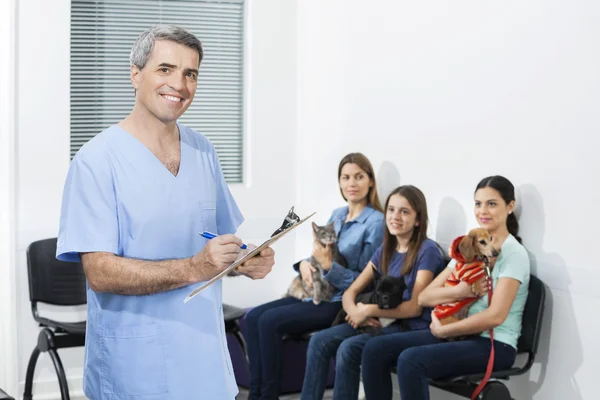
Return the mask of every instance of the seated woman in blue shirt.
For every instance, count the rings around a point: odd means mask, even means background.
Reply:
[[[513,213],[515,204],[514,188],[511,182],[502,176],[493,176],[483,179],[478,185],[475,192],[475,215],[480,226],[488,230],[492,236],[494,248],[500,249],[499,257],[489,260],[492,266],[493,296],[489,307],[487,295],[480,297],[470,308],[466,319],[443,326],[433,314],[430,330],[401,333],[373,339],[365,347],[362,358],[362,377],[367,398],[386,400],[392,398],[391,367],[396,366],[401,399],[422,400],[429,399],[428,379],[433,379],[485,372],[491,347],[488,331],[494,329],[495,370],[510,368],[515,360],[517,343],[521,330],[522,316],[527,297],[530,274],[530,263],[527,252],[520,242],[517,219]],[[448,266],[419,296],[419,304],[429,306],[457,301],[475,296],[470,285],[463,282],[453,287],[444,287],[444,283],[456,264],[453,259]],[[445,339],[466,336],[463,340],[449,341]]]
[[[339,186],[342,196],[347,202],[347,206],[334,210],[328,222],[334,222],[339,252],[343,255],[347,263],[346,268],[332,261],[331,251],[316,245],[313,250],[313,255],[326,271],[325,277],[337,290],[330,302],[322,302],[317,306],[311,301],[302,301],[295,298],[287,297],[270,302],[252,309],[246,316],[248,353],[250,364],[250,399],[277,399],[279,394],[282,338],[284,334],[300,334],[329,327],[341,308],[341,298],[343,291],[347,289],[361,272],[383,240],[383,215],[377,192],[375,177],[371,163],[365,156],[359,153],[352,153],[345,156],[339,164],[338,173]],[[311,283],[311,266],[309,260],[304,260],[299,263],[298,269],[306,283]]]
[[[382,245],[375,253],[362,273],[343,295],[343,306],[348,315],[347,322],[316,333],[310,338],[301,400],[319,400],[323,398],[330,359],[336,357],[336,370],[333,400],[354,400],[358,398],[360,371],[361,352],[366,343],[374,337],[367,333],[359,334],[355,328],[367,325],[379,325],[377,317],[398,319],[394,323],[380,330],[383,335],[409,330],[427,329],[430,319],[430,310],[424,310],[417,302],[418,295],[444,267],[441,250],[434,241],[427,238],[428,217],[426,201],[422,192],[414,186],[402,186],[395,189],[387,198],[385,208],[386,231]],[[373,268],[377,268],[380,274],[398,277],[403,275],[406,286],[402,297],[403,301],[396,309],[380,310],[376,304],[355,304],[356,296],[364,291],[374,280]]]

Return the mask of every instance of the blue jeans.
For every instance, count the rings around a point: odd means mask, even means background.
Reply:
[[[359,388],[362,350],[369,340],[374,339],[370,334],[360,334],[347,323],[339,325],[318,332],[311,337],[308,348],[306,368],[301,396],[301,400],[322,400],[324,393],[328,374],[329,362],[335,355],[336,363],[335,382],[333,400],[350,400],[357,399]],[[399,324],[394,324],[382,329],[382,335],[400,332],[401,328]]]
[[[246,317],[248,354],[250,363],[250,400],[270,400],[277,399],[279,394],[281,381],[281,351],[283,343],[282,337],[284,334],[297,335],[325,328],[330,326],[341,307],[341,302],[322,302],[318,305],[293,298],[283,298],[262,305],[252,309]]]
[[[413,400],[429,400],[429,380],[485,372],[491,348],[490,339],[479,336],[471,336],[463,340],[451,341],[443,341],[437,338],[427,329],[426,330],[406,332],[372,339],[365,347],[362,357],[362,375],[365,392],[367,399],[387,400],[392,398],[392,387],[390,371],[393,366],[397,366],[397,374],[401,398]],[[511,346],[495,340],[494,344],[495,354],[494,370],[509,369],[515,361],[516,350]]]

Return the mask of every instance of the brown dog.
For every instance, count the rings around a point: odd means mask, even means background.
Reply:
[[[499,256],[499,251],[494,248],[492,244],[492,237],[486,229],[482,228],[476,228],[469,231],[468,235],[462,237],[458,246],[460,253],[467,262],[473,261],[474,259],[483,261],[483,257],[492,258]]]
[[[482,278],[486,276],[485,272],[485,268],[488,258],[498,257],[499,251],[492,246],[492,238],[488,231],[482,228],[471,229],[467,235],[456,238],[453,242],[449,250],[450,256],[457,261],[454,270],[447,279],[444,285],[446,287],[453,287],[464,281],[471,285],[471,289],[474,295],[480,296],[482,292],[480,285]],[[470,306],[479,298],[477,297],[471,297],[455,302],[437,305],[434,309],[434,313],[443,325],[444,324],[455,322],[466,317]]]

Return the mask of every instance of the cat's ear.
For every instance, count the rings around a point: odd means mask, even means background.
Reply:
[[[335,229],[334,225],[334,221],[329,222],[326,226],[326,228],[330,229],[328,230],[333,230]]]
[[[313,231],[316,233],[319,231],[319,226],[314,222],[312,222]]]

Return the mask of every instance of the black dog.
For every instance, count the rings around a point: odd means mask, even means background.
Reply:
[[[406,288],[404,277],[400,277],[382,276],[376,268],[373,267],[375,291],[362,293],[357,296],[355,302],[366,304],[377,304],[380,309],[393,309],[399,306],[402,301],[403,294]],[[362,333],[368,333],[375,336],[382,334],[379,327],[364,326],[356,329]],[[338,313],[332,325],[333,326],[346,322],[345,320],[347,313],[342,308]]]

